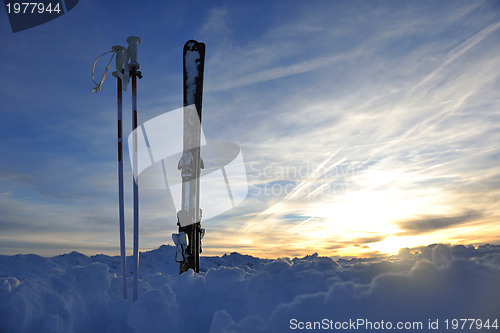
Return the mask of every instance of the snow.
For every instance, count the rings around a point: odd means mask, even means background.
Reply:
[[[262,259],[234,253],[220,257],[201,257],[201,273],[195,274],[191,271],[178,275],[178,265],[175,261],[175,246],[165,246],[140,254],[140,271],[139,298],[134,304],[121,298],[120,258],[101,255],[89,257],[76,252],[50,258],[33,255],[0,256],[0,332],[243,332],[291,332],[291,321],[313,324],[325,319],[342,322],[361,318],[374,321],[421,321],[424,326],[418,332],[437,331],[427,329],[428,321],[439,319],[442,326],[445,319],[462,318],[500,319],[500,246],[484,245],[477,248],[470,246],[450,246],[439,244],[422,248],[418,253],[405,248],[396,256],[381,258],[341,259],[335,260],[315,254],[301,258]],[[355,332],[370,332],[365,326]],[[493,333],[498,329],[485,330]]]
[[[199,74],[199,68],[201,57],[200,53],[195,47],[195,43],[191,41],[188,45],[188,49],[185,50],[185,60],[186,86],[187,89],[185,93],[187,100],[187,105],[195,104],[196,84],[196,79]]]

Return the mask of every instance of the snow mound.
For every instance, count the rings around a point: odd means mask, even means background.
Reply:
[[[447,318],[477,318],[500,321],[500,246],[486,245],[476,248],[472,246],[449,246],[437,244],[422,249],[419,254],[413,254],[407,249],[402,250],[398,256],[372,259],[333,260],[316,254],[300,258],[261,259],[236,253],[219,257],[201,257],[202,272],[198,274],[189,271],[179,276],[174,247],[164,245],[154,251],[140,253],[140,297],[134,304],[121,297],[120,258],[101,255],[88,257],[76,252],[50,258],[33,255],[0,256],[0,332],[145,332],[289,332],[299,328],[361,320],[376,322],[422,322],[421,332],[437,332],[428,328],[428,322],[438,319],[442,326]],[[356,332],[372,332],[369,326],[357,327]]]

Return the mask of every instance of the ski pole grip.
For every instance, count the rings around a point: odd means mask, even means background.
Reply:
[[[130,61],[129,66],[134,69],[136,70],[140,68],[140,66],[138,62],[137,61],[137,45],[141,43],[142,41],[140,37],[135,36],[131,36],[127,38],[127,42],[129,45],[128,50]]]
[[[124,64],[127,60],[127,50],[125,47],[117,45],[112,47],[112,51],[117,54],[116,55],[116,73],[117,73],[121,74],[119,76],[121,79],[122,75],[122,69],[123,71]],[[117,74],[113,73],[114,77],[115,76]]]

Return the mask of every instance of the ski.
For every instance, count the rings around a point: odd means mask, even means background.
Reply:
[[[192,268],[194,272],[199,272],[200,266],[199,260],[201,249],[201,241],[204,231],[201,227],[202,212],[199,205],[200,193],[200,178],[201,170],[204,166],[200,156],[200,147],[204,65],[205,51],[205,44],[192,40],[185,43],[183,51],[183,101],[184,109],[183,132],[183,153],[177,167],[181,171],[182,185],[182,196],[181,209],[177,214],[179,229],[179,234],[174,234],[173,239],[177,247],[176,261],[180,263],[180,274]]]

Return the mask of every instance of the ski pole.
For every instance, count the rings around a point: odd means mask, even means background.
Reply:
[[[139,246],[139,208],[138,185],[138,177],[137,134],[136,130],[138,122],[137,111],[137,76],[142,77],[140,72],[137,71],[140,67],[137,61],[137,45],[142,41],[139,37],[133,36],[127,37],[127,43],[129,44],[128,51],[130,59],[129,67],[130,71],[129,73],[132,79],[132,130],[134,134],[133,141],[133,191],[134,215],[133,233],[134,231],[133,240],[133,263],[134,267],[133,284],[133,301],[135,302],[138,297],[138,280],[139,260],[138,256]]]
[[[116,54],[116,73],[113,73],[117,80],[117,118],[118,140],[118,171],[119,193],[119,217],[120,239],[121,270],[122,280],[122,292],[125,299],[127,298],[126,271],[125,229],[124,224],[124,195],[123,172],[123,154],[122,121],[122,81],[119,73],[122,73],[123,69],[123,65],[126,60],[126,48],[122,46],[113,46],[112,49]]]

